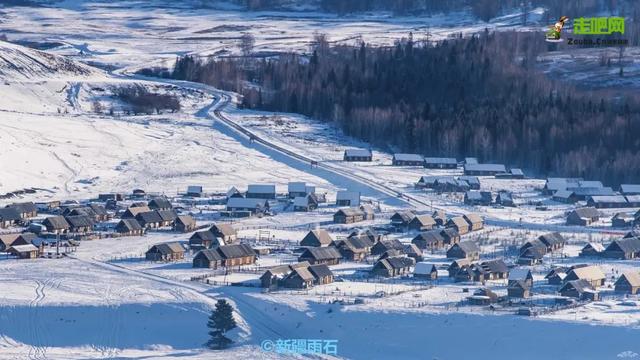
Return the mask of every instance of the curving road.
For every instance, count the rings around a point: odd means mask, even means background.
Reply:
[[[234,138],[246,146],[251,147],[277,160],[297,169],[325,179],[338,186],[350,189],[359,189],[363,195],[376,197],[386,202],[390,205],[401,205],[408,206],[417,210],[441,210],[453,215],[463,215],[468,212],[453,211],[445,206],[433,206],[430,202],[400,191],[384,184],[341,168],[333,163],[315,159],[295,152],[281,146],[235,122],[227,117],[224,113],[224,109],[228,106],[232,97],[226,92],[204,84],[190,82],[186,81],[154,78],[128,74],[124,71],[121,76],[159,83],[163,83],[205,92],[215,97],[213,102],[198,112],[196,116],[208,118],[215,121],[214,128]],[[484,214],[486,225],[532,230],[589,233],[624,234],[624,231],[616,230],[609,228],[597,228],[535,223],[531,222],[493,218]]]

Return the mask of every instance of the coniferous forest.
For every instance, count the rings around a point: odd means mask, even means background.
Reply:
[[[410,36],[390,47],[332,45],[321,35],[317,35],[309,55],[285,54],[275,58],[255,60],[243,57],[211,60],[204,60],[188,57],[179,58],[171,75],[175,78],[201,82],[244,94],[244,107],[275,111],[300,113],[324,121],[333,122],[348,134],[389,150],[424,154],[428,156],[476,156],[485,162],[501,162],[526,169],[536,175],[575,176],[603,180],[612,185],[640,180],[640,102],[634,93],[581,90],[548,78],[536,68],[536,56],[550,47],[539,33],[515,32],[484,33],[468,38],[459,37],[435,43],[415,42]]]

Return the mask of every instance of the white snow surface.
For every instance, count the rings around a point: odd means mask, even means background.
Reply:
[[[380,200],[383,212],[378,219],[357,226],[385,224],[393,207],[408,205],[360,182],[325,170],[315,169],[249,140],[216,120],[212,114],[226,94],[204,86],[126,77],[126,72],[153,64],[169,66],[176,56],[192,52],[204,55],[235,53],[238,33],[247,31],[256,36],[256,51],[306,51],[315,30],[327,33],[332,41],[351,41],[360,37],[371,43],[388,44],[410,32],[443,38],[455,32],[517,28],[519,14],[509,14],[484,24],[465,13],[428,17],[383,18],[378,14],[343,18],[321,13],[296,14],[269,12],[247,14],[232,9],[189,8],[186,2],[164,10],[154,1],[83,2],[70,0],[44,7],[4,7],[0,31],[13,40],[62,43],[45,53],[0,41],[0,193],[31,187],[40,189],[21,200],[86,199],[101,193],[143,188],[151,192],[173,194],[197,183],[210,192],[225,192],[231,185],[243,189],[250,183],[275,183],[281,192],[289,181],[305,181],[333,197],[338,189],[363,191],[367,200]],[[74,255],[61,259],[13,260],[0,255],[0,359],[166,358],[171,359],[263,359],[286,358],[260,349],[261,341],[283,339],[337,339],[339,357],[354,359],[461,359],[470,357],[500,359],[607,359],[637,357],[640,310],[609,297],[586,306],[529,319],[478,307],[457,308],[455,304],[469,295],[447,279],[442,267],[448,263],[442,251],[425,255],[425,261],[439,265],[442,282],[433,287],[393,280],[374,284],[354,276],[372,265],[345,263],[331,268],[346,280],[304,292],[288,291],[266,294],[257,288],[211,285],[188,279],[210,271],[190,268],[191,253],[184,261],[168,264],[146,262],[139,257],[153,244],[166,241],[186,241],[191,234],[155,232],[146,236],[85,241]],[[515,209],[474,208],[463,205],[459,196],[443,196],[412,190],[412,185],[421,175],[460,173],[388,166],[391,153],[374,148],[374,164],[336,164],[344,148],[366,146],[324,124],[295,115],[282,113],[283,125],[274,125],[272,114],[237,110],[231,103],[226,116],[283,147],[384,184],[454,213],[481,212],[494,222],[491,227],[465,238],[483,241],[483,258],[498,257],[506,241],[530,239],[562,223],[563,213],[572,207],[543,200],[536,191],[544,182],[533,179],[522,181],[482,179],[483,188],[514,190],[519,207]],[[249,238],[265,228],[278,240],[298,241],[317,223],[328,220],[335,208],[324,206],[310,214],[283,213],[273,217],[238,221],[241,236]],[[181,112],[131,116],[121,111],[122,104],[112,96],[115,88],[136,85],[180,97]],[[237,329],[231,332],[236,344],[224,353],[204,350],[207,316],[218,298],[228,298],[236,308]],[[568,257],[550,257],[547,262],[567,265],[584,261],[575,257],[584,242],[605,240],[604,229],[595,227],[586,234],[585,229],[563,228],[572,241],[565,251]],[[608,277],[639,267],[634,261],[614,261],[602,265]],[[210,276],[213,281],[231,282],[256,281],[259,272]],[[259,267],[295,261],[293,253],[261,257]],[[352,300],[360,296],[367,301],[359,305],[327,304],[332,300]],[[541,281],[549,265],[532,267],[536,281]],[[545,201],[549,211],[536,211],[527,201]],[[345,236],[353,227],[332,227],[332,235]],[[506,284],[498,281],[487,285],[503,296]],[[116,114],[93,112],[96,101]],[[538,299],[549,297],[555,290],[542,287]],[[407,243],[410,235],[392,235]],[[84,64],[105,65],[102,71]],[[630,297],[627,303],[638,303],[637,297]],[[534,351],[522,351],[538,343]],[[522,219],[525,228],[514,226]],[[375,297],[382,290],[389,296]],[[465,286],[475,291],[479,284]]]

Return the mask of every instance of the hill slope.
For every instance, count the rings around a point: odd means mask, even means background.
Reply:
[[[60,79],[72,77],[82,77],[99,76],[103,73],[98,70],[77,62],[41,51],[2,41],[0,41],[0,78],[6,81],[35,80],[45,80]]]

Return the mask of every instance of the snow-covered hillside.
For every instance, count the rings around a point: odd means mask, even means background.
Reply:
[[[41,81],[45,80],[50,81],[71,78],[97,76],[102,75],[102,71],[96,69],[66,58],[41,51],[28,48],[0,40],[0,78],[6,82],[25,81]]]
[[[190,7],[181,1],[168,8],[156,6],[169,1],[93,1],[67,0],[44,7],[5,7],[0,29],[9,39],[62,44],[44,52],[0,41],[0,194],[26,188],[38,188],[35,193],[0,200],[0,207],[18,201],[75,200],[86,201],[101,193],[129,193],[135,188],[172,195],[198,184],[208,193],[221,193],[234,186],[243,191],[252,183],[273,183],[282,194],[291,180],[311,184],[331,202],[311,212],[291,212],[285,195],[273,202],[273,216],[232,219],[243,243],[254,245],[257,238],[284,247],[259,257],[256,266],[271,266],[297,260],[297,242],[310,230],[322,224],[336,239],[365,226],[385,229],[394,210],[412,208],[422,213],[442,208],[449,216],[477,212],[487,219],[486,228],[463,238],[484,243],[483,258],[507,253],[506,244],[538,236],[556,226],[574,235],[566,257],[545,258],[565,265],[588,261],[576,256],[584,242],[615,237],[603,227],[565,227],[563,214],[575,205],[555,203],[538,191],[544,179],[504,180],[482,177],[482,189],[514,191],[519,208],[497,208],[464,205],[460,194],[441,194],[415,189],[413,183],[422,175],[461,175],[461,170],[429,170],[422,167],[391,166],[391,153],[374,148],[374,162],[345,164],[341,159],[344,149],[369,147],[325,123],[295,115],[250,111],[236,107],[238,96],[200,84],[136,76],[133,71],[152,65],[169,66],[175,57],[189,53],[205,55],[237,54],[238,35],[246,31],[256,36],[256,52],[306,50],[316,31],[327,32],[333,42],[361,39],[376,44],[389,44],[413,31],[416,38],[445,38],[453,33],[519,28],[520,14],[513,13],[482,24],[466,13],[418,17],[387,18],[374,14],[344,17],[314,12],[304,15],[273,12],[250,13]],[[337,282],[316,286],[310,291],[263,292],[259,287],[226,286],[234,281],[256,281],[265,269],[253,267],[226,272],[192,268],[190,249],[182,260],[169,263],[142,260],[152,245],[173,240],[185,245],[193,234],[166,229],[151,229],[143,236],[111,237],[80,241],[78,250],[60,259],[19,260],[0,254],[0,359],[166,358],[171,359],[278,359],[286,357],[259,349],[262,341],[284,339],[338,339],[340,357],[352,359],[547,359],[599,359],[637,356],[638,310],[613,299],[531,320],[488,307],[458,307],[480,284],[457,284],[443,276],[449,263],[444,249],[424,253],[426,260],[438,265],[443,279],[428,287],[398,278],[382,281],[354,276],[371,270],[372,263],[346,261],[332,266]],[[220,297],[231,300],[239,327],[232,332],[234,347],[222,352],[205,350],[207,315]],[[378,210],[375,219],[353,224],[331,224],[338,189],[357,191]],[[150,93],[168,95],[179,102],[180,110],[135,112],[117,91],[129,87],[141,87]],[[182,214],[191,213],[199,226],[209,226],[224,207],[211,197],[195,198],[172,198]],[[609,277],[621,270],[638,268],[632,259],[606,270]],[[408,244],[414,234],[389,233],[385,236]],[[552,263],[534,266],[539,283]],[[506,279],[487,284],[504,296]],[[99,225],[109,228],[119,221],[118,216]],[[544,346],[524,352],[543,337]],[[340,301],[360,299],[360,304],[339,305]],[[33,220],[40,223],[48,214],[41,214]],[[138,199],[119,202],[123,208]],[[103,71],[88,64],[105,65]],[[530,15],[540,18],[540,8]]]

